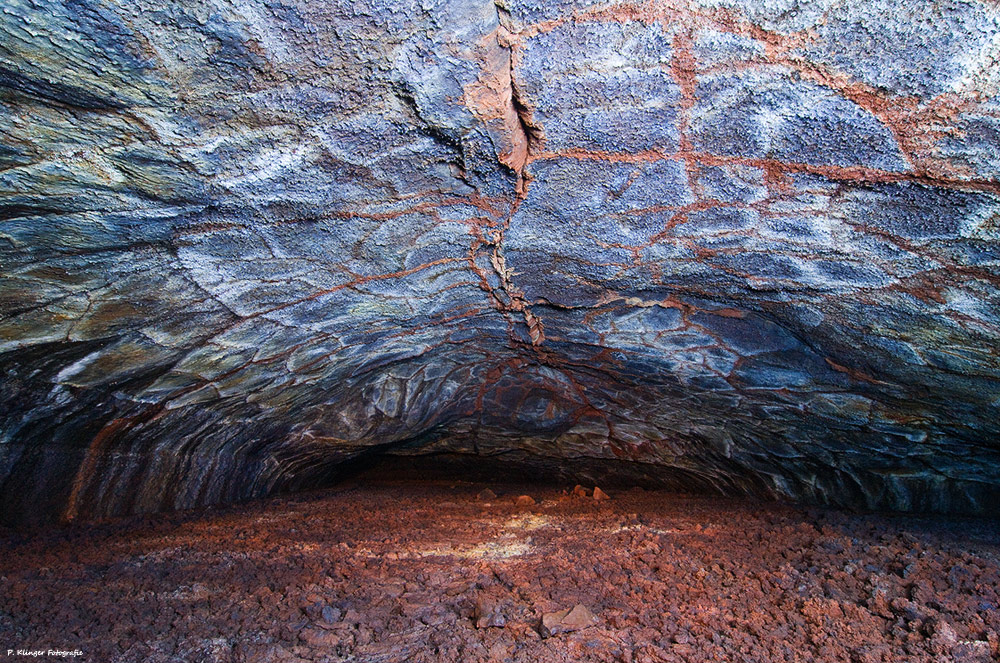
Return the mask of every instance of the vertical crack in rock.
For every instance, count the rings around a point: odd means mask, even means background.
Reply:
[[[544,131],[533,119],[530,107],[519,89],[514,75],[515,51],[518,47],[518,38],[512,27],[507,11],[497,3],[496,8],[499,24],[496,30],[484,37],[475,52],[480,61],[481,73],[479,79],[465,86],[465,102],[471,112],[486,125],[495,143],[498,160],[517,176],[517,195],[521,198],[525,197],[530,179],[527,167],[531,153],[538,151],[544,140]]]
[[[531,177],[528,168],[531,154],[545,141],[542,129],[533,119],[531,111],[518,88],[514,75],[514,53],[517,46],[516,36],[509,28],[511,24],[507,10],[495,3],[499,26],[482,40],[477,51],[481,67],[481,77],[465,87],[465,102],[472,113],[485,124],[496,149],[498,161],[516,175],[515,194],[508,213],[491,228],[485,241],[491,248],[490,261],[505,297],[492,297],[502,311],[520,313],[523,317],[531,344],[536,347],[544,342],[545,336],[541,320],[532,312],[524,293],[513,281],[514,271],[507,266],[503,248],[505,235],[515,214],[526,196]]]

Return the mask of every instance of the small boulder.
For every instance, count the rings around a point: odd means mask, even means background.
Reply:
[[[305,644],[312,647],[327,649],[335,647],[341,643],[341,636],[336,632],[312,628],[307,628],[299,632],[299,639]]]
[[[597,624],[600,620],[587,608],[583,604],[578,604],[572,608],[550,613],[545,613],[542,618],[541,629],[541,636],[546,637],[581,630]]]
[[[588,490],[581,485],[577,484],[572,491],[572,495],[575,497],[580,497],[585,498],[589,496]]]
[[[329,605],[325,605],[321,611],[321,616],[324,622],[331,624],[338,622],[342,616],[342,612],[338,609]]]
[[[536,503],[532,497],[528,495],[521,495],[516,498],[515,503],[518,506],[523,506],[521,507],[530,506],[534,506]]]
[[[996,659],[991,659],[991,647],[988,641],[973,640],[969,641],[959,641],[950,651],[952,660],[956,663],[984,663]]]
[[[942,654],[950,652],[958,643],[957,633],[950,623],[941,618],[928,622],[928,627],[931,637],[931,650],[937,654]]]
[[[593,497],[595,501],[602,501],[612,499],[607,494],[598,487],[595,487],[593,493]]]
[[[506,626],[507,621],[499,604],[494,600],[486,598],[480,598],[475,602],[473,618],[476,628],[480,629],[492,627],[502,628]]]
[[[487,488],[478,493],[476,499],[479,501],[491,501],[496,499],[497,496],[491,489]]]

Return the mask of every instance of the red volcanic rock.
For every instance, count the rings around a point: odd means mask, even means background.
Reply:
[[[541,635],[550,636],[581,630],[598,624],[600,620],[587,608],[583,604],[578,604],[572,608],[544,614],[541,621]]]
[[[504,603],[502,599],[499,599],[495,596],[481,595],[475,601],[473,618],[476,628],[503,627],[507,625],[507,619],[503,613]]]
[[[121,520],[30,534],[0,533],[0,633],[84,651],[84,660],[147,663],[196,660],[266,663],[273,661],[364,661],[454,663],[493,658],[518,663],[633,661],[688,663],[717,660],[936,663],[943,660],[988,663],[1000,646],[1000,527],[992,520],[876,516],[647,491],[622,491],[599,508],[585,499],[556,500],[561,490],[532,487],[539,504],[528,515],[509,506],[484,510],[473,485],[394,484],[247,504],[218,511]],[[517,496],[527,487],[502,485],[496,491]]]

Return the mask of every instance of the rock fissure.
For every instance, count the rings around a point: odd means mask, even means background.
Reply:
[[[478,240],[490,249],[489,262],[499,282],[500,297],[489,284],[489,278],[481,277],[496,305],[502,312],[520,314],[526,327],[530,344],[536,346],[544,343],[544,329],[540,320],[532,312],[523,292],[514,283],[514,271],[507,266],[503,250],[504,238],[522,200],[526,197],[531,178],[528,167],[532,153],[542,146],[543,133],[540,127],[532,121],[530,111],[520,98],[514,75],[514,51],[517,45],[517,36],[508,29],[511,25],[509,14],[499,3],[495,7],[499,24],[495,31],[485,38],[485,44],[479,54],[483,69],[477,82],[466,88],[466,99],[472,112],[485,121],[495,123],[498,129],[490,134],[499,162],[516,175],[515,193],[506,215],[492,223],[485,232],[478,235]],[[494,48],[499,47],[499,56]]]

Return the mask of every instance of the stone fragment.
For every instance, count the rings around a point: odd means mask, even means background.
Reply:
[[[333,631],[315,628],[307,628],[299,631],[298,636],[303,643],[312,647],[327,649],[336,647],[341,641],[341,636],[337,631]]]
[[[500,603],[492,598],[485,598],[481,597],[475,602],[473,618],[476,628],[482,629],[492,627],[502,628],[506,626],[507,620],[501,609]]]
[[[593,499],[596,501],[603,501],[610,500],[610,497],[603,491],[599,487],[595,487],[593,493]]]
[[[545,613],[542,618],[540,631],[544,638],[564,633],[581,630],[598,624],[600,620],[584,605],[578,603],[574,607],[550,613]]]
[[[302,610],[308,618],[314,621],[320,619],[324,605],[320,598],[315,596],[309,597],[310,602],[302,608]]]
[[[989,641],[975,640],[969,641],[960,641],[951,648],[950,653],[951,659],[956,663],[990,663],[996,660],[991,657],[991,647]]]
[[[946,620],[942,618],[938,618],[929,624],[929,629],[931,633],[931,637],[932,645],[939,651],[949,651],[958,643],[958,638],[954,627]]]
[[[588,490],[581,485],[577,484],[572,491],[572,495],[576,497],[584,497],[582,498],[588,497]]]
[[[529,506],[533,506],[537,503],[531,496],[527,495],[521,495],[516,498],[515,503],[518,506],[525,507]]]
[[[491,489],[487,488],[478,493],[476,499],[480,501],[491,501],[496,499],[497,496]]]
[[[389,581],[383,588],[384,595],[394,598],[401,596],[406,592],[406,585],[404,581],[400,580]]]

